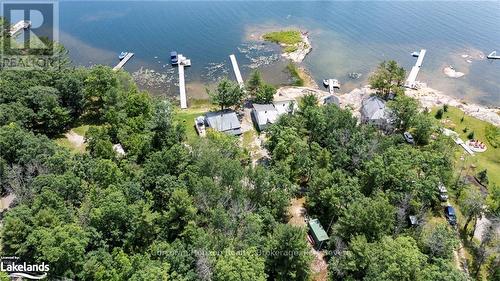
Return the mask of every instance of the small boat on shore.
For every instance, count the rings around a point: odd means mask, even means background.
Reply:
[[[128,54],[128,52],[121,52],[118,57],[120,59],[118,60],[123,60]]]

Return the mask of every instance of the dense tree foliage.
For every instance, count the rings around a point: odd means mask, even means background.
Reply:
[[[377,69],[371,76],[369,80],[371,87],[377,90],[384,97],[388,97],[389,93],[399,94],[401,91],[401,87],[405,78],[406,74],[404,68],[400,67],[395,60],[391,60],[382,62]]]
[[[206,90],[213,104],[220,106],[221,110],[230,107],[234,106],[238,106],[242,103],[245,93],[237,83],[231,81],[224,77],[218,84],[216,90]]]
[[[333,105],[319,107],[315,96],[304,96],[297,114],[280,118],[279,122],[269,128],[267,147],[271,153],[273,166],[284,170],[291,181],[301,185],[305,191],[308,214],[310,218],[318,218],[330,236],[330,280],[467,280],[464,276],[450,264],[449,258],[458,241],[454,233],[445,223],[437,228],[412,230],[407,227],[408,215],[420,215],[427,210],[440,209],[437,187],[441,183],[450,183],[453,172],[453,163],[450,157],[453,153],[453,148],[447,140],[438,138],[427,145],[414,146],[404,143],[398,131],[393,135],[383,135],[367,125],[359,125],[350,112]],[[414,114],[420,114],[413,101],[396,97],[395,103],[400,102],[415,106],[413,113],[407,114],[401,104],[401,112],[396,115],[400,118],[400,131],[415,127]]]
[[[174,121],[172,106],[166,101],[157,100],[138,90],[127,73],[112,71],[109,67],[98,66],[88,69],[67,69],[63,72],[0,72],[0,182],[2,189],[15,195],[14,207],[4,214],[1,235],[3,256],[19,256],[25,262],[45,262],[51,265],[50,277],[84,280],[265,280],[271,277],[286,280],[306,280],[309,275],[309,255],[289,256],[287,249],[308,254],[304,230],[285,227],[287,205],[296,186],[276,167],[252,167],[247,155],[234,138],[212,132],[204,139],[187,146],[182,126]],[[56,145],[51,138],[65,132],[72,124],[91,123],[85,137],[86,153],[74,153]],[[239,103],[243,94],[238,85],[227,82],[220,92],[232,94],[229,102],[221,95],[220,105],[225,107]],[[120,143],[126,155],[118,154],[112,147]],[[264,253],[277,253],[272,256]]]

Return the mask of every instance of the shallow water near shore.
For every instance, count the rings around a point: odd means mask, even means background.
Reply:
[[[188,96],[199,98],[205,96],[203,84],[212,84],[223,76],[234,77],[228,55],[236,54],[244,79],[254,68],[262,69],[265,77],[275,84],[285,83],[287,79],[283,71],[286,62],[281,59],[279,47],[272,44],[259,42],[254,35],[261,30],[294,27],[309,31],[313,50],[302,63],[318,83],[324,78],[338,78],[342,84],[342,92],[347,92],[366,83],[366,79],[381,60],[395,59],[408,70],[416,61],[409,53],[424,48],[428,50],[418,80],[449,95],[485,105],[500,106],[500,61],[491,61],[479,58],[495,49],[500,50],[500,4],[493,2],[318,2],[305,1],[245,2],[241,1],[227,2],[173,2],[169,1],[137,2],[131,1],[67,2],[60,2],[60,17],[61,41],[69,50],[73,62],[78,65],[106,64],[111,66],[117,64],[117,54],[122,51],[133,51],[136,55],[124,68],[132,73],[147,69],[155,71],[162,80],[150,90],[161,95],[176,96],[177,71],[169,65],[168,57],[170,50],[176,50],[192,60],[193,66],[186,70],[186,80],[188,84]],[[450,65],[466,75],[459,78],[448,78],[442,70]],[[353,80],[348,77],[349,71],[363,74],[359,79]]]

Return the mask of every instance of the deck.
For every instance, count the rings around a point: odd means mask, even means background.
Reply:
[[[412,68],[405,83],[405,87],[412,88],[416,88],[417,84],[416,80],[420,69],[423,64],[423,61],[426,53],[426,49],[422,49],[419,53],[417,60],[415,64]]]
[[[244,82],[242,78],[241,72],[240,72],[238,64],[236,58],[234,54],[232,54],[231,53],[230,58],[233,68],[236,78],[237,81],[241,88],[245,87],[244,86]]]
[[[134,55],[134,53],[129,53],[112,69],[115,71],[120,70]]]

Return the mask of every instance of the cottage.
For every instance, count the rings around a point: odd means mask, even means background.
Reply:
[[[278,112],[279,115],[293,113],[296,109],[297,106],[295,101],[293,100],[280,100],[282,101],[277,101],[273,102],[274,107],[275,107]]]
[[[326,232],[323,228],[318,219],[311,219],[308,221],[309,231],[309,232],[313,239],[314,240],[315,248],[319,250],[320,249],[325,245],[325,241],[329,240],[329,238]]]
[[[361,122],[371,124],[383,130],[389,130],[392,126],[392,115],[390,111],[386,106],[385,101],[376,96],[371,96],[363,100],[361,110]]]
[[[252,118],[254,122],[256,127],[261,131],[265,129],[268,125],[268,124],[272,124],[276,122],[279,116],[279,114],[274,105],[270,104],[253,104],[252,114]]]
[[[206,125],[210,128],[220,132],[223,132],[230,135],[242,135],[241,129],[241,125],[235,112],[231,110],[224,110],[222,111],[214,112],[210,112],[206,113],[205,118]]]

